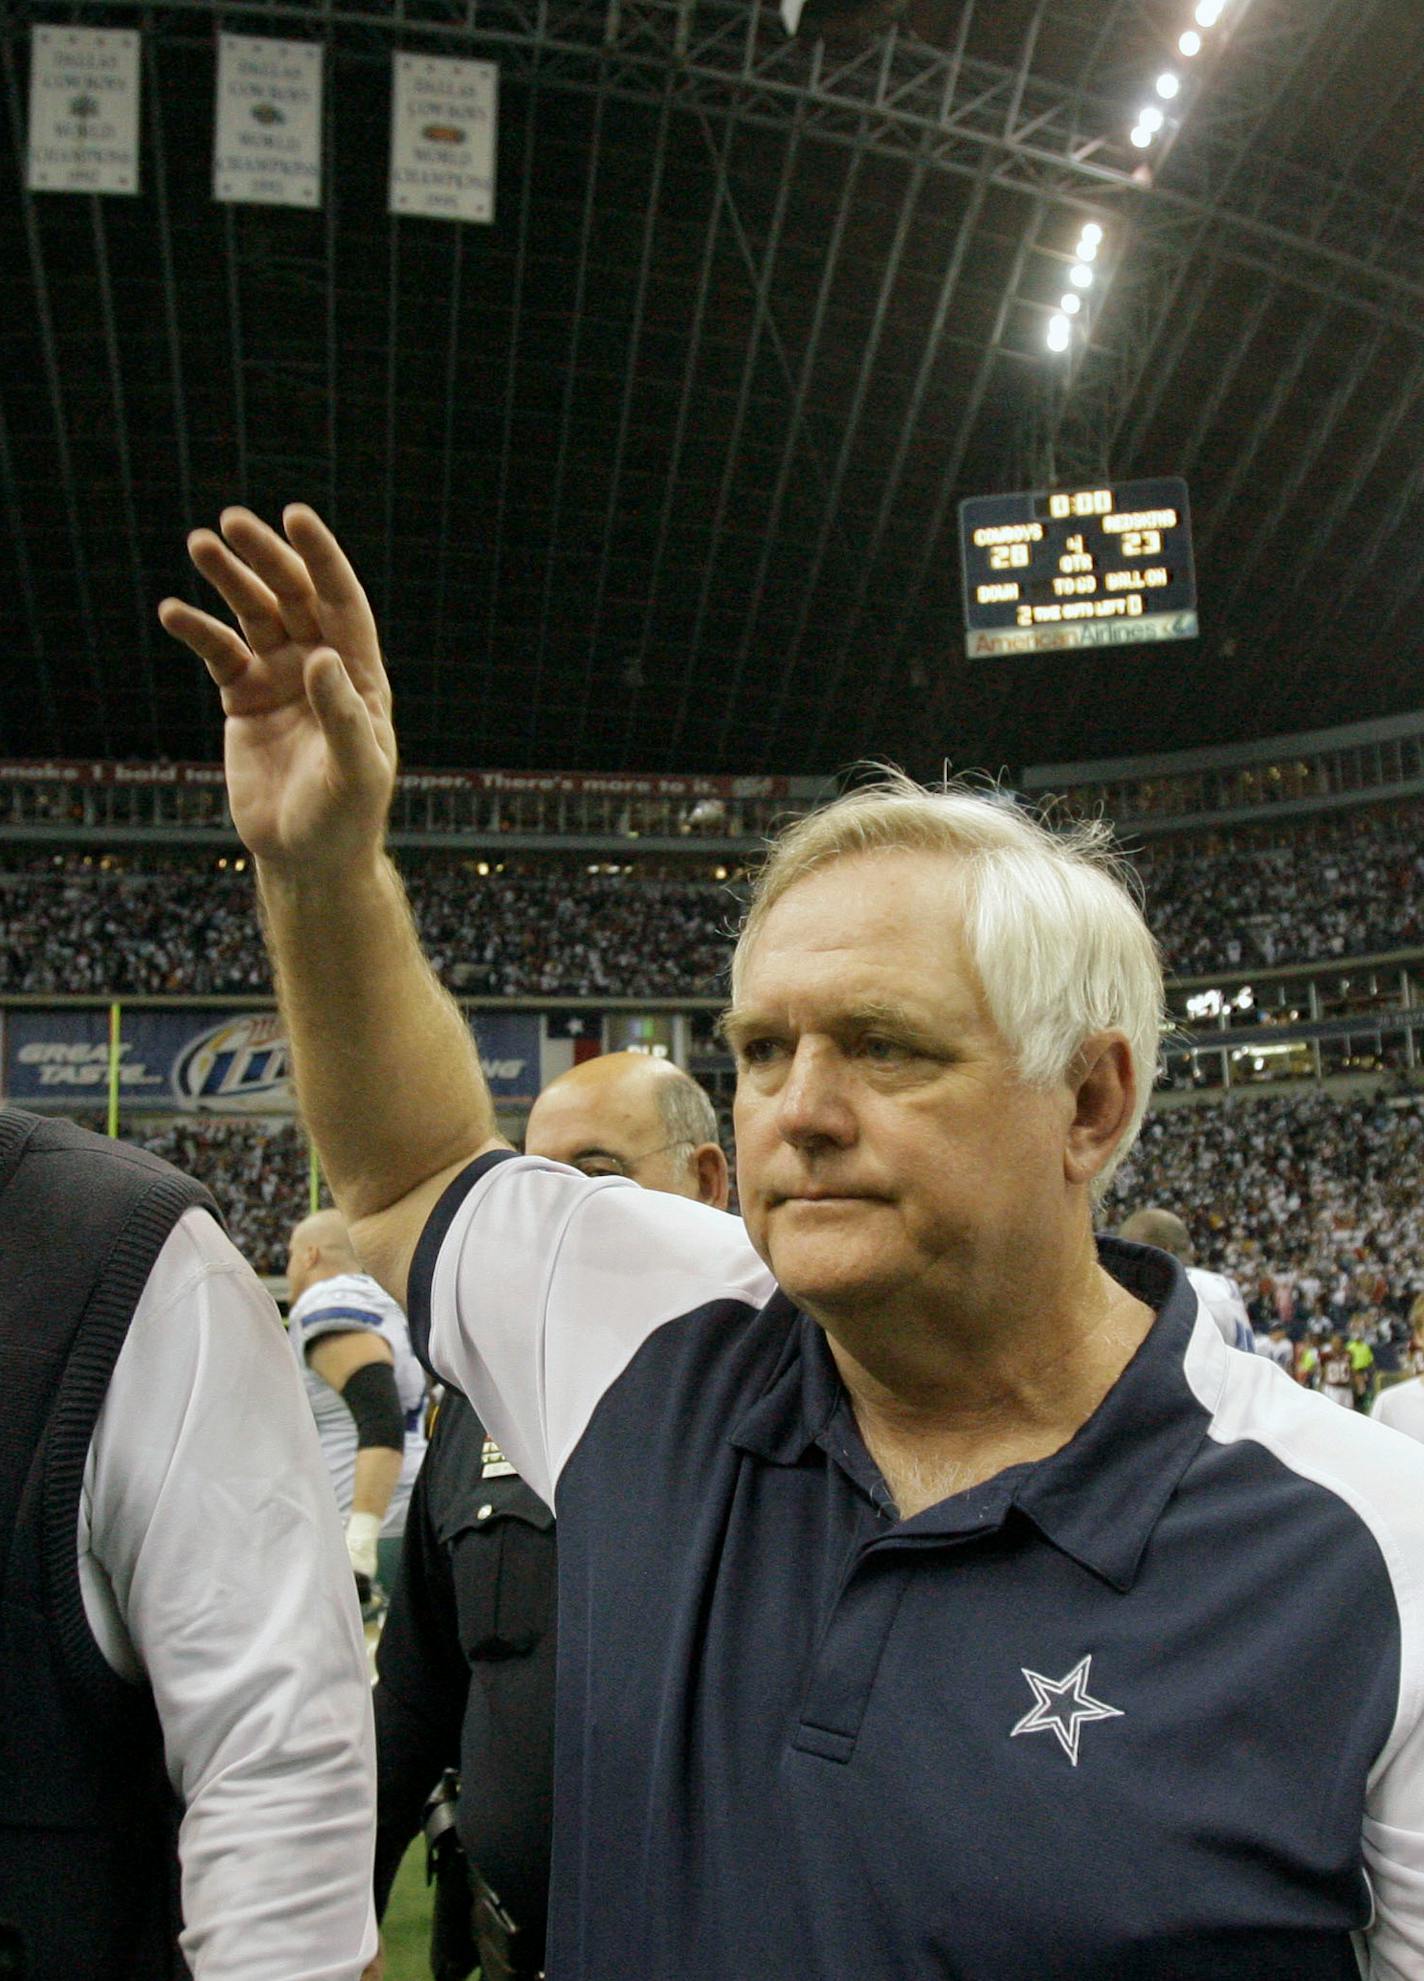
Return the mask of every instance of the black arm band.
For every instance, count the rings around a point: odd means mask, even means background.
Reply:
[[[355,1422],[358,1448],[381,1447],[403,1451],[405,1430],[404,1419],[393,1368],[385,1361],[373,1361],[358,1368],[347,1380],[340,1393]]]

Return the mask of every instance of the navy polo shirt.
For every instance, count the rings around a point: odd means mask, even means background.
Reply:
[[[431,1217],[412,1272],[411,1323],[438,1370],[464,1388],[520,1472],[560,1517],[560,1631],[549,1972],[554,1981],[844,1981],[939,1976],[975,1981],[1218,1981],[1424,1975],[1424,1450],[1295,1386],[1274,1364],[1229,1350],[1174,1263],[1152,1250],[1102,1241],[1103,1264],[1159,1316],[1125,1373],[1068,1446],[901,1521],[862,1441],[821,1330],[776,1290],[735,1218],[530,1159],[489,1157],[464,1172]]]

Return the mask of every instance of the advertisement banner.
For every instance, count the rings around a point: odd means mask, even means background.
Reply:
[[[389,205],[391,213],[483,222],[493,221],[498,68],[492,62],[396,53],[394,61]]]
[[[477,1041],[481,1063],[492,1094],[498,1100],[533,1101],[541,1085],[540,1051],[542,1028],[539,1014],[483,1010],[467,1014]]]
[[[289,1049],[281,1017],[274,1011],[242,1011],[125,1009],[122,1014],[119,1072],[120,1111],[280,1114],[295,1112]],[[4,1014],[4,1098],[21,1105],[78,1110],[103,1108],[108,1092],[109,1024],[107,1008],[15,1009]],[[532,1013],[478,1013],[474,1026],[485,1072],[497,1100],[531,1101],[540,1086],[540,1019]]]
[[[139,191],[139,33],[133,30],[87,29],[51,25],[32,28],[27,184],[30,190],[130,194]]]
[[[687,775],[483,770],[479,771],[404,769],[397,774],[399,792],[467,792],[498,795],[603,795],[616,797],[774,799],[793,795],[792,780],[784,776]],[[168,762],[151,764],[56,759],[0,760],[0,783],[221,789],[225,783],[222,765]]]
[[[214,155],[214,197],[217,201],[311,208],[320,206],[323,51],[318,43],[223,34],[219,38]]]

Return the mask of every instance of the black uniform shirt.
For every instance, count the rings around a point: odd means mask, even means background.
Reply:
[[[423,1803],[445,1768],[458,1766],[463,1782],[457,1827],[463,1847],[524,1931],[541,1940],[547,1893],[551,1808],[555,1559],[553,1514],[516,1473],[463,1396],[451,1391],[443,1405],[410,1503],[400,1571],[377,1656],[376,1714],[379,1784],[376,1897],[381,1912],[405,1848],[418,1827]]]

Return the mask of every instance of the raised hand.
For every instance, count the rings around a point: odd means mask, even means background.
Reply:
[[[228,508],[220,518],[221,535],[200,528],[187,539],[192,562],[229,605],[242,632],[174,597],[158,607],[162,625],[203,660],[222,695],[229,802],[237,830],[252,853],[272,866],[309,869],[342,862],[380,842],[394,784],[396,753],[389,688],[370,604],[336,539],[313,510],[297,503],[283,511],[284,538],[246,508]]]

